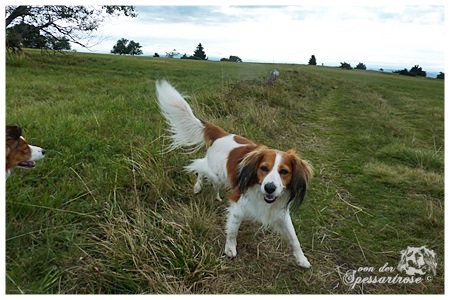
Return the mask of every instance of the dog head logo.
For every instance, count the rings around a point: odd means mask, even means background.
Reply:
[[[416,275],[424,275],[431,271],[434,277],[436,274],[436,265],[437,267],[436,259],[436,255],[434,251],[426,248],[426,245],[421,247],[407,247],[407,249],[401,251],[401,258],[397,268],[398,271],[403,272],[403,270],[406,274],[411,276]]]

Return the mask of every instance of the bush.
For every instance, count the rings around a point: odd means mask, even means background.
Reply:
[[[220,61],[224,61],[237,62],[243,62],[242,59],[241,60],[238,56],[234,56],[230,55],[231,56],[227,59],[228,58],[221,58]]]
[[[350,64],[345,62],[343,64],[341,61],[341,65],[340,68],[349,70],[353,68],[351,66]]]
[[[355,69],[367,70],[366,69],[366,65],[360,62],[356,67]]]
[[[416,65],[413,67],[408,71],[406,68],[402,70],[393,71],[393,73],[396,73],[401,75],[414,76],[412,77],[421,76],[426,77],[426,71],[423,71],[422,68],[417,65]]]

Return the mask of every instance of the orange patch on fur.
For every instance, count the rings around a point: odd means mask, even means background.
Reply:
[[[204,133],[205,140],[209,142],[209,144],[210,144],[214,143],[214,141],[225,136],[229,135],[228,133],[218,126],[215,125],[205,121],[201,121],[204,126],[205,126]]]
[[[247,145],[250,144],[255,144],[252,141],[246,138],[239,136],[237,136],[237,135],[233,137],[234,141],[239,144]]]

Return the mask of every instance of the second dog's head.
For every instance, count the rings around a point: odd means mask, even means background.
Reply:
[[[42,148],[35,146],[30,145],[22,136],[22,131],[20,127],[11,125],[6,125],[6,176],[8,177],[12,169],[16,167],[25,168],[27,169],[34,168],[36,165],[35,161],[44,158],[46,150]]]

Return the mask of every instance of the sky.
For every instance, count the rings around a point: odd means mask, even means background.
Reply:
[[[344,61],[356,66],[360,61],[370,69],[401,69],[419,65],[425,70],[435,72],[444,71],[444,16],[445,10],[444,1],[382,1],[338,1],[304,1],[259,1],[260,5],[254,5],[255,1],[219,1],[220,5],[214,5],[215,1],[194,1],[180,2],[167,0],[163,2],[159,1],[147,1],[148,5],[136,5],[138,18],[121,17],[107,21],[96,33],[97,43],[88,50],[99,53],[108,53],[119,39],[124,38],[140,43],[145,56],[157,53],[161,56],[174,49],[183,54],[192,55],[200,42],[207,56],[211,59],[218,59],[232,55],[238,56],[245,62],[253,61],[275,63],[290,63],[307,64],[312,54],[316,56],[318,65],[337,66]],[[87,50],[73,46],[78,52]]]

